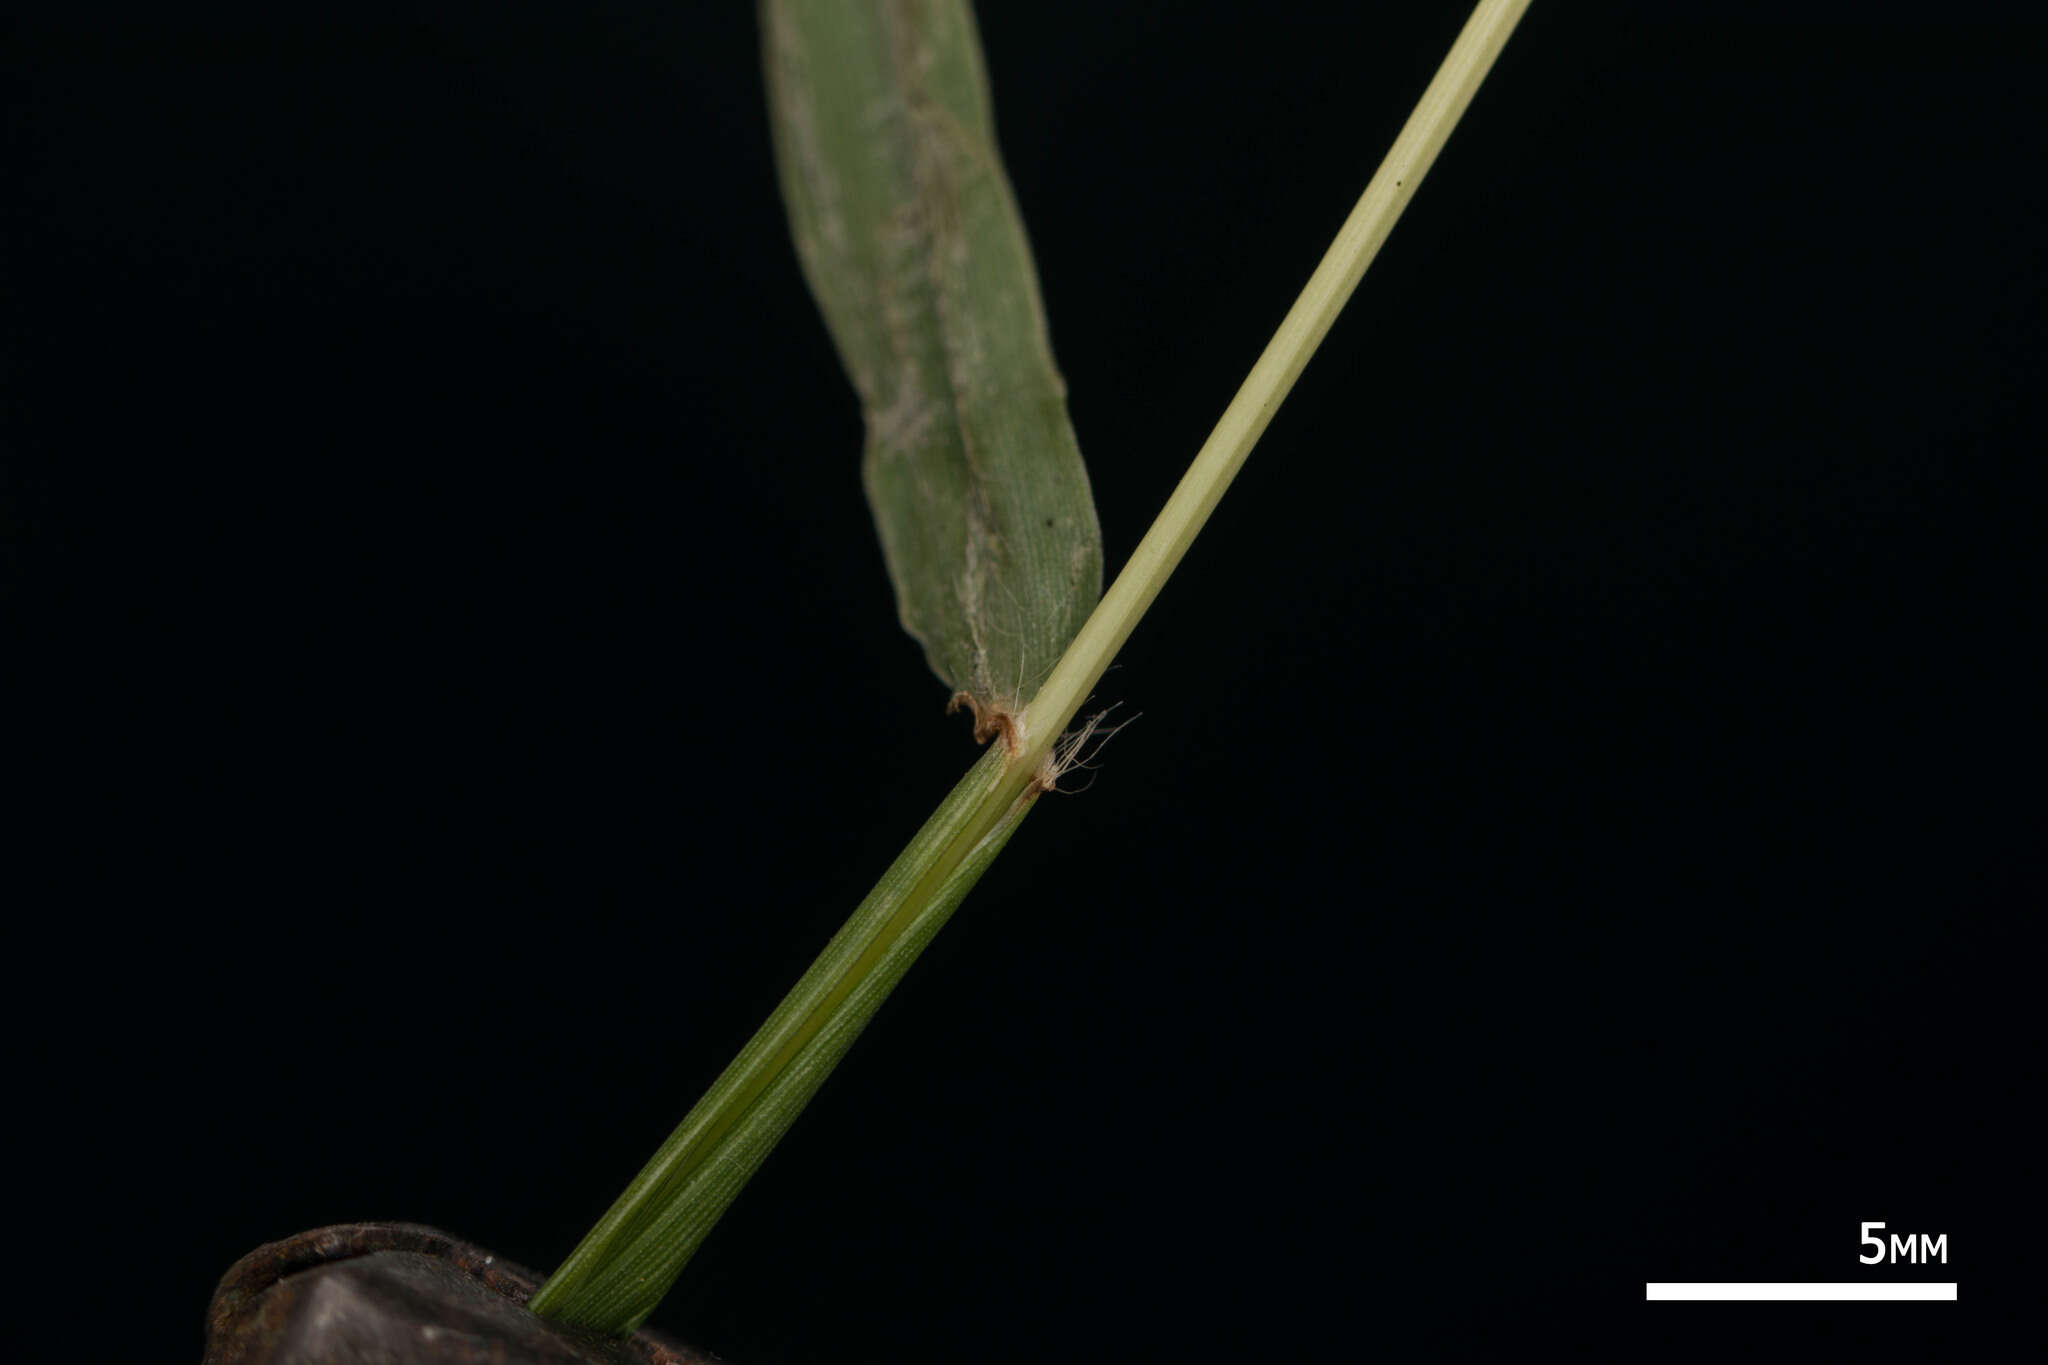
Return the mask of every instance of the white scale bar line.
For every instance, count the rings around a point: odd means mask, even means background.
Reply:
[[[1953,1301],[1957,1299],[1957,1283],[1813,1283],[1779,1282],[1734,1283],[1728,1282],[1648,1282],[1646,1298],[1650,1301],[1761,1301],[1784,1300],[1840,1301]]]

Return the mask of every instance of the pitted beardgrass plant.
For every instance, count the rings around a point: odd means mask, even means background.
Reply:
[[[762,0],[762,26],[778,163],[799,257],[862,402],[867,424],[865,480],[904,622],[990,744],[742,1051],[532,1301],[534,1311],[617,1335],[638,1327],[897,982],[1074,755],[1065,735],[1113,657],[1176,567],[1361,278],[1502,49],[1529,0],[1481,0],[1318,267],[1161,512],[1099,604],[1100,534],[1050,349],[1025,235],[998,159],[978,42],[966,0]]]

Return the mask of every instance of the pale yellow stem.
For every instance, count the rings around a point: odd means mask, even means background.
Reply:
[[[1530,0],[1481,0],[1324,257],[1162,511],[1021,718],[1022,748],[1017,764],[1027,775],[1036,773],[1187,550],[1346,302],[1481,84]]]

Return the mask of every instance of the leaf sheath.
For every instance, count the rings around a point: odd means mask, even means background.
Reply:
[[[1035,788],[1016,794],[1003,746],[993,744],[966,774],[786,997],[599,1222],[533,1297],[533,1311],[616,1335],[632,1331],[651,1312],[725,1209],[840,1060],[901,977],[996,857],[1036,800]]]

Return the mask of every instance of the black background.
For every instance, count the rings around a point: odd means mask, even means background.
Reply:
[[[1921,1346],[1979,1324],[2033,1257],[2016,1193],[2036,1018],[2013,964],[2039,896],[2038,506],[2022,475],[2041,443],[2042,43],[1996,6],[1538,6],[1229,497],[1098,693],[1134,713],[1086,794],[1046,802],[695,1260],[655,1323],[738,1361],[1492,1357],[1622,1335],[1659,1350],[1711,1328],[1759,1350],[1797,1325]],[[425,1220],[543,1269],[568,1250],[809,959],[974,753],[895,615],[858,482],[859,414],[793,261],[773,180],[748,6],[517,19],[23,26],[8,39],[7,599],[30,855],[50,855],[10,953],[32,1100],[17,1121],[51,1153],[26,1191],[74,1201],[15,1229],[48,1278],[37,1333],[71,1296],[148,1359],[195,1359],[212,1281],[252,1245],[322,1222]],[[1128,553],[1313,265],[1462,22],[1461,5],[983,4],[1002,143],[1033,242],[1113,567]],[[1948,1235],[1957,1308],[1645,1308],[1646,1279],[1859,1279],[1857,1223]]]

